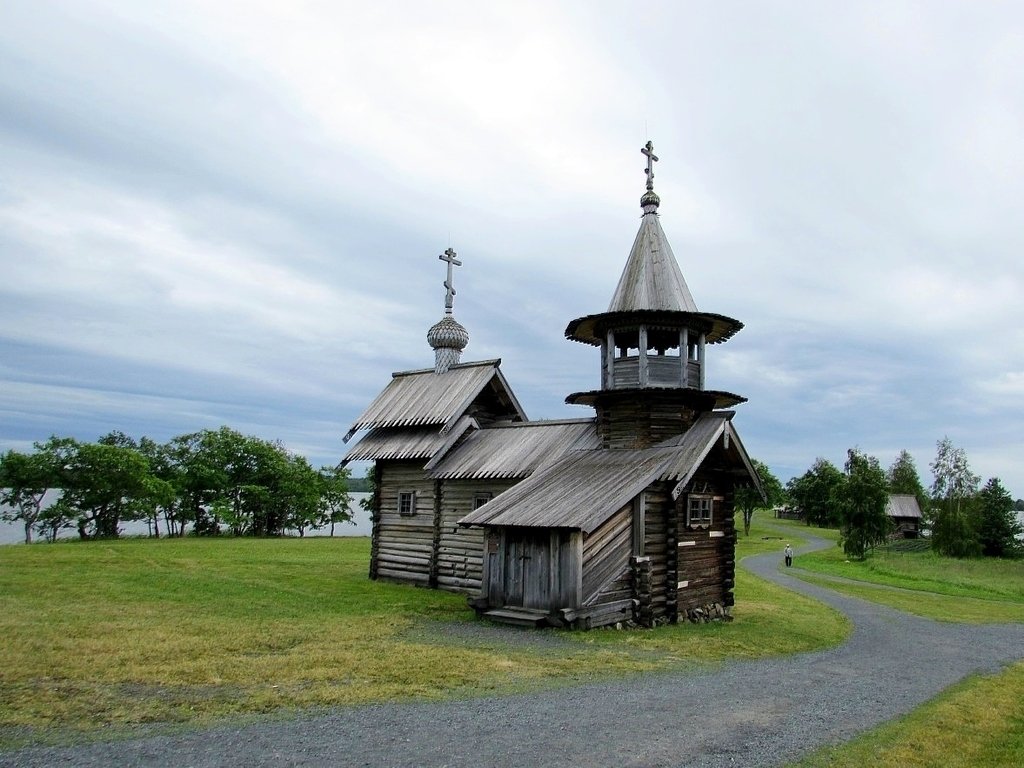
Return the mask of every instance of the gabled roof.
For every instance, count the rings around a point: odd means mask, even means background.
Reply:
[[[492,386],[495,396],[504,403],[510,416],[526,421],[526,415],[500,370],[500,359],[470,363],[456,364],[440,375],[431,369],[393,373],[392,380],[353,424],[344,438],[345,443],[360,429],[437,425],[446,433],[488,386]]]
[[[729,421],[731,413],[702,414],[690,430],[666,444],[651,448],[631,450],[607,449],[572,451],[460,520],[460,525],[514,526],[581,530],[589,535],[651,483],[658,480],[677,480],[677,490],[688,482],[718,441],[729,433],[729,460],[750,475],[749,480],[759,486],[756,474]]]
[[[900,518],[922,518],[922,513],[916,497],[910,494],[891,494],[888,498],[886,509],[886,513],[889,517]]]
[[[438,454],[425,468],[433,479],[472,478],[518,478],[527,477],[539,468],[549,464],[569,451],[597,448],[600,444],[594,419],[540,421],[489,427],[472,433],[451,452]]]
[[[640,227],[623,272],[608,308],[607,312],[631,312],[647,310],[696,313],[698,310],[656,214],[648,213],[642,217]]]

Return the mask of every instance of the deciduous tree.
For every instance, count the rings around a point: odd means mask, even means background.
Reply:
[[[61,503],[76,514],[80,538],[116,538],[119,534],[119,526],[122,521],[135,519],[140,509],[150,502],[149,493],[163,493],[166,489],[151,476],[147,461],[138,451],[124,444],[94,443],[78,443],[63,472]]]
[[[11,522],[20,521],[24,527],[25,543],[31,543],[33,529],[43,512],[42,503],[47,490],[56,485],[56,469],[51,461],[52,457],[37,444],[37,452],[26,454],[11,450],[0,456],[0,503],[8,506],[0,514],[3,519]]]
[[[819,457],[808,471],[800,477],[791,479],[787,485],[787,492],[791,500],[800,510],[807,524],[834,527],[838,525],[838,516],[832,507],[833,489],[842,482],[843,473],[826,459]]]
[[[330,535],[334,536],[336,523],[352,521],[352,514],[350,506],[351,502],[348,485],[350,477],[349,470],[337,465],[332,467],[322,467],[320,471],[320,504],[322,513],[326,521],[330,523]]]
[[[937,443],[936,459],[930,465],[934,480],[931,490],[934,518],[932,537],[933,548],[942,555],[957,557],[965,557],[979,555],[982,547],[978,544],[973,505],[980,477],[971,472],[965,451],[955,446],[947,436]]]
[[[889,486],[886,476],[877,459],[854,448],[849,450],[842,481],[833,488],[833,504],[840,517],[840,542],[847,555],[861,560],[865,558],[868,550],[885,541],[891,529],[891,523],[886,513]]]
[[[753,487],[740,487],[735,494],[735,506],[741,510],[743,517],[744,533],[749,536],[749,531],[754,511],[759,508],[771,508],[783,502],[785,498],[785,492],[780,482],[773,474],[767,465],[756,459],[752,459],[752,463],[759,476],[762,489],[765,494],[763,498],[758,490]]]

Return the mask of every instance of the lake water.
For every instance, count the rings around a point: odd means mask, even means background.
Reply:
[[[368,513],[359,506],[359,501],[371,495],[366,493],[351,493],[350,511],[352,512],[352,522],[335,524],[335,536],[371,536],[371,524]],[[19,522],[12,523],[0,521],[0,544],[12,544],[24,542],[24,526]],[[126,522],[121,525],[121,536],[146,536],[149,532],[146,522]],[[305,536],[330,536],[330,526],[318,529],[307,529]],[[77,537],[77,529],[64,529],[60,534],[60,538],[72,539]],[[42,539],[34,533],[33,540]],[[298,535],[297,531],[289,531],[293,535]]]
[[[352,500],[350,507],[353,522],[336,524],[335,529],[335,536],[371,536],[371,524],[368,513],[359,506],[359,501],[369,497],[369,493],[350,493]],[[23,526],[19,523],[11,523],[0,521],[0,544],[10,544],[23,542],[24,538]],[[121,524],[122,536],[148,536],[148,528],[144,522],[132,522]],[[330,526],[319,529],[307,530],[305,536],[330,536]],[[73,529],[67,529],[61,532],[61,538],[77,538],[77,532]],[[1024,512],[1018,512],[1018,519],[1024,526]],[[293,530],[292,535],[298,535]],[[39,538],[34,534],[33,539]]]

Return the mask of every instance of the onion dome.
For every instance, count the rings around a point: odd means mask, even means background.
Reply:
[[[427,341],[434,350],[435,354],[435,372],[439,374],[444,373],[452,366],[460,362],[462,350],[466,347],[469,341],[469,332],[451,315],[446,314],[441,320],[431,327],[427,333]]]
[[[467,329],[450,315],[445,315],[442,319],[430,328],[427,333],[427,341],[435,351],[442,348],[453,349],[460,352],[467,346],[470,337]]]
[[[660,197],[652,190],[648,190],[641,198],[640,204],[645,214],[656,213],[657,210],[660,204]]]
[[[438,259],[447,263],[447,278],[443,284],[446,290],[445,307],[445,314],[442,319],[430,328],[427,333],[427,341],[435,352],[435,373],[445,373],[451,366],[460,363],[461,352],[469,343],[469,333],[452,315],[455,292],[453,281],[453,266],[461,266],[462,262],[456,258],[457,254],[449,247]]]

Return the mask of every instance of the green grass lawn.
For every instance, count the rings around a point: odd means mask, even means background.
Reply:
[[[597,678],[812,650],[840,642],[849,632],[849,622],[830,609],[738,570],[735,621],[727,624],[680,625],[640,631],[544,632],[553,642],[529,642],[535,634],[525,630],[514,643],[476,621],[461,595],[367,580],[368,540],[312,538],[277,540],[222,539],[140,540],[0,547],[0,626],[4,639],[0,668],[0,746],[127,735],[149,728],[187,727],[226,718],[258,716],[303,708],[411,698],[435,698],[521,691]],[[1004,674],[970,680],[912,714],[840,748],[820,752],[805,765],[1020,765],[1024,726],[1024,668],[1020,664]],[[889,556],[850,565],[838,549],[798,556],[798,565],[816,571],[813,578],[874,576],[879,585],[857,584],[849,589],[911,595],[911,602],[955,601],[962,612],[969,603],[1021,605],[1018,563],[936,562],[929,556]],[[800,546],[806,533],[836,537],[833,532],[776,522],[759,513],[749,537],[739,535],[737,557],[782,550],[784,540]]]
[[[0,669],[0,746],[122,733],[144,725],[192,724],[292,709],[413,698],[434,698],[508,692],[675,667],[812,650],[841,642],[850,629],[847,620],[830,608],[739,572],[734,622],[723,624],[668,626],[649,631],[548,632],[557,642],[504,641],[484,623],[474,632],[457,631],[477,621],[461,595],[368,580],[369,541],[365,539],[186,539],[0,546],[0,629],[4,639]],[[778,545],[753,534],[738,544],[738,556]]]
[[[990,558],[960,559],[941,557],[930,551],[914,552],[898,552],[878,549],[863,561],[849,560],[838,546],[798,556],[793,575],[840,592],[937,620],[973,623],[1024,622],[1024,560],[1005,560]]]

